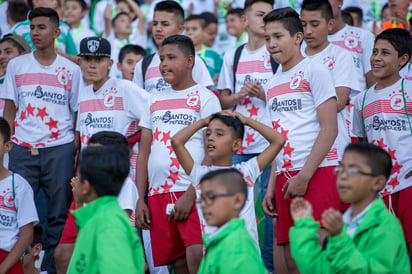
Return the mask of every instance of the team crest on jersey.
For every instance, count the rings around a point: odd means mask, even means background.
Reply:
[[[63,85],[67,85],[71,76],[70,71],[68,70],[64,67],[58,67],[57,71],[56,69],[57,74],[57,78],[59,83]]]
[[[91,40],[87,41],[87,46],[89,50],[89,51],[93,53],[97,51],[100,45],[100,41],[96,40]]]
[[[0,208],[9,209],[13,210],[14,208],[14,199],[12,191],[9,189],[6,190],[8,191],[3,191],[4,196],[0,196]]]
[[[189,94],[187,99],[186,104],[190,107],[194,107],[198,105],[199,103],[200,105],[200,97],[198,93],[198,91],[195,92],[197,93],[193,93]]]
[[[291,82],[290,83],[290,88],[292,89],[296,89],[300,84],[304,76],[304,75],[303,71],[299,71],[299,72],[295,74],[292,78]]]
[[[389,95],[391,96],[390,103],[392,109],[397,110],[401,110],[404,106],[402,92],[400,89],[397,94],[394,90],[393,94]]]
[[[264,65],[265,68],[267,69],[271,69],[271,61],[270,56],[266,51],[263,55]]]
[[[355,33],[351,31],[350,33],[345,33],[343,36],[344,43],[347,48],[353,49],[357,47],[359,43],[360,38],[359,34]]]
[[[323,64],[325,64],[329,70],[333,70],[335,62],[334,58],[329,56],[325,58],[323,58]]]
[[[114,105],[115,101],[115,96],[117,93],[117,92],[116,88],[111,87],[110,90],[106,90],[103,94],[104,98],[104,105],[107,107],[112,107]]]

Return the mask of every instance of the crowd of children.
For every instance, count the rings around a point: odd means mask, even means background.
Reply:
[[[412,235],[412,57],[411,14],[408,0],[345,1],[341,0],[179,0],[92,0],[8,0],[0,4],[0,159],[3,163],[0,167],[0,273],[345,273],[411,273]]]

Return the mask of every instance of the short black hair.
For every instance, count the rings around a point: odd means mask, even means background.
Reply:
[[[333,19],[333,11],[330,4],[328,0],[304,0],[301,7],[301,10],[314,11],[320,11],[321,16],[328,22],[332,19]]]
[[[80,4],[82,11],[84,11],[88,10],[87,3],[83,0],[65,0],[65,2],[71,1],[72,2],[76,2]]]
[[[0,134],[2,135],[4,143],[10,141],[11,135],[11,128],[8,122],[2,117],[0,117]]]
[[[344,10],[341,11],[342,18],[346,25],[347,24],[351,26],[354,26],[354,20],[351,14],[348,12]]]
[[[268,23],[277,21],[282,23],[283,26],[290,34],[292,36],[299,32],[303,33],[303,27],[301,21],[297,12],[293,9],[289,7],[284,7],[286,8],[282,8],[273,10],[266,15],[263,19],[265,25]]]
[[[226,17],[229,15],[238,15],[236,16],[240,17],[244,15],[244,9],[240,8],[234,8],[232,9],[231,9],[227,12]]]
[[[11,43],[17,50],[19,54],[21,54],[27,51],[19,44],[14,40],[9,37],[10,36],[7,36],[11,34],[7,34],[0,39],[0,44],[1,44],[7,41]]]
[[[412,51],[412,38],[409,32],[406,30],[398,28],[393,28],[395,29],[388,29],[381,32],[375,39],[375,44],[379,39],[388,41],[395,49],[398,53],[398,57],[400,57],[405,54],[409,55],[408,56],[408,61],[411,57]],[[405,66],[408,62],[406,62]]]
[[[41,223],[39,223],[33,226],[33,238],[32,242],[30,246],[33,247],[37,244],[42,243],[42,239],[43,229]]]
[[[195,50],[193,42],[190,38],[184,35],[183,35],[177,34],[179,35],[173,35],[168,37],[163,41],[162,46],[162,47],[169,44],[176,45],[177,45],[179,49],[186,57],[190,55],[195,56]]]
[[[237,169],[233,168],[226,168],[222,169],[219,169],[209,172],[203,176],[200,180],[200,184],[210,180],[216,179],[221,186],[225,188],[228,194],[233,194],[242,193],[245,197],[245,203],[248,197],[248,189],[247,184],[244,178],[242,173]]]
[[[186,23],[190,21],[197,21],[199,22],[202,29],[204,29],[206,26],[206,21],[204,17],[199,14],[192,14],[187,17],[185,21],[186,21]]]
[[[121,13],[117,13],[115,17],[111,20],[112,27],[116,26],[115,25],[115,23],[119,17],[123,16],[127,16],[130,20],[131,22],[131,19],[128,13],[124,12],[119,12]]]
[[[209,12],[204,12],[200,14],[204,19],[205,21],[205,25],[206,23],[205,27],[210,26],[208,25],[215,23],[213,24],[217,24],[218,23],[218,19],[217,18],[213,13]]]
[[[361,8],[354,6],[350,6],[346,8],[345,7],[344,11],[348,11],[347,12],[356,14],[359,18],[361,22],[363,19],[363,12]]]
[[[7,11],[11,19],[12,20],[17,23],[20,22],[26,21],[27,17],[27,13],[29,12],[29,8],[27,4],[23,1],[9,1]]]
[[[260,2],[266,3],[272,6],[272,8],[274,4],[274,0],[245,0],[244,7],[244,11],[245,11],[250,8],[253,4]]]
[[[96,133],[91,136],[88,142],[89,146],[91,144],[99,144],[103,146],[114,145],[127,145],[128,148],[128,142],[126,137],[120,133],[112,131],[101,131]]]
[[[130,166],[128,154],[129,154],[129,150],[124,148],[124,146],[114,145],[109,145],[105,146],[87,147],[81,152],[80,163],[80,180],[82,184],[87,179],[99,197],[106,196],[118,196],[123,184],[129,173]]]
[[[233,116],[223,115],[219,113],[216,113],[211,116],[209,123],[214,120],[218,120],[220,121],[230,128],[231,128],[232,132],[233,139],[242,139],[243,141],[244,133],[244,126],[241,121],[237,118],[236,118],[231,117]]]
[[[121,64],[127,54],[129,53],[133,53],[137,55],[141,55],[144,57],[147,55],[145,50],[140,46],[135,44],[128,44],[121,48],[118,58],[118,59]]]
[[[182,7],[175,1],[169,0],[165,0],[167,1],[162,1],[157,3],[154,9],[154,12],[158,11],[159,12],[166,12],[174,14],[177,20],[177,22],[179,25],[183,25],[185,16],[184,15],[184,11]]]
[[[350,152],[359,154],[366,160],[366,164],[371,168],[371,173],[375,176],[381,176],[381,175],[385,176],[386,180],[391,176],[392,165],[392,161],[390,155],[385,150],[381,148],[376,145],[368,143],[359,142],[357,143],[352,143],[348,145],[345,149],[344,153]]]
[[[59,25],[59,16],[57,12],[53,9],[44,7],[38,7],[40,8],[35,8],[30,12],[28,17],[30,21],[34,18],[39,17],[45,17],[49,18],[50,21],[54,27],[58,27]]]

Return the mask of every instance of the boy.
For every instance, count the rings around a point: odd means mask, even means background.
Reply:
[[[220,169],[210,172],[203,176],[200,182],[201,194],[199,202],[208,225],[218,227],[218,230],[213,234],[206,234],[203,238],[206,250],[206,254],[202,260],[200,268],[198,273],[267,273],[262,260],[250,236],[245,228],[245,224],[243,220],[239,219],[239,214],[245,204],[248,196],[247,184],[242,175],[237,169],[231,168],[229,169]]]
[[[184,29],[184,13],[182,7],[177,2],[170,0],[166,0],[156,4],[154,13],[152,31],[153,38],[157,47],[160,47],[165,39],[172,35],[181,34]],[[160,92],[170,88],[170,84],[163,79],[159,70],[160,59],[158,53],[154,53],[140,61],[136,66],[133,80],[138,86],[150,93]],[[209,74],[206,66],[197,55],[195,57],[194,68],[192,72],[193,79],[198,83],[206,87],[210,87],[214,85],[213,81]]]
[[[71,193],[69,184],[74,172],[74,160],[76,151],[74,131],[74,124],[71,111],[77,113],[78,97],[78,87],[80,80],[80,69],[72,62],[56,53],[54,41],[60,34],[58,14],[52,9],[48,8],[34,8],[29,16],[32,40],[36,48],[34,52],[16,58],[10,61],[2,94],[3,99],[6,99],[4,117],[12,126],[14,147],[10,152],[10,169],[21,173],[30,183],[36,196],[40,188],[44,191],[48,199],[49,206],[47,216],[48,221],[47,234],[47,248],[45,252],[42,269],[54,273],[54,261],[53,257],[54,249],[58,243],[66,218],[71,199]],[[34,167],[29,169],[28,165]]]
[[[29,11],[28,5],[24,2],[16,1],[10,1],[9,3],[8,1],[7,12],[6,12],[8,27],[10,27],[6,30],[2,29],[2,33],[5,34],[9,33],[14,26],[18,23],[21,22],[26,21],[27,17],[27,14]]]
[[[273,127],[279,131],[287,140],[282,152],[276,159],[276,181],[270,181],[263,205],[265,212],[271,216],[278,214],[277,223],[277,244],[283,246],[285,259],[290,272],[296,271],[293,261],[290,256],[288,232],[293,223],[289,210],[291,199],[296,196],[303,196],[314,203],[315,219],[319,220],[322,212],[329,207],[339,208],[339,197],[334,184],[336,178],[332,171],[338,163],[337,150],[333,146],[337,133],[337,106],[335,89],[328,70],[323,66],[302,56],[300,47],[303,37],[303,28],[298,15],[295,11],[288,7],[275,10],[264,16],[266,45],[271,55],[282,67],[269,81],[265,87],[267,104]],[[272,204],[275,197],[276,207]]]
[[[101,146],[99,147],[88,147],[82,151],[80,162],[80,181],[73,184],[73,193],[77,203],[87,203],[87,205],[73,212],[79,229],[78,237],[69,266],[67,273],[144,273],[144,256],[141,243],[132,226],[128,217],[120,207],[116,199],[129,172],[129,149],[120,149],[119,146]]]
[[[41,224],[36,224],[33,228],[33,239],[29,247],[26,251],[24,256],[22,260],[24,271],[25,274],[40,274],[40,269],[38,269],[35,265],[36,262],[42,249],[42,236],[43,230]]]
[[[204,19],[205,21],[205,26],[203,32],[202,38],[204,45],[208,48],[213,48],[217,34],[218,26],[218,21],[216,17],[213,13],[208,12],[204,12],[200,14]]]
[[[377,194],[385,186],[386,180],[390,177],[392,164],[389,154],[377,146],[365,143],[353,143],[346,148],[341,164],[335,170],[337,176],[337,186],[341,199],[347,203],[351,203],[351,207],[343,215],[335,209],[328,209],[322,215],[322,222],[329,234],[324,250],[319,244],[319,238],[316,232],[319,228],[319,224],[313,220],[311,204],[302,198],[296,198],[291,205],[291,213],[296,225],[290,229],[291,246],[292,254],[296,261],[301,273],[410,273],[410,264],[402,231],[399,221],[386,208],[381,198],[377,198]]]
[[[363,20],[363,13],[362,9],[357,6],[349,6],[347,7],[341,11],[347,12],[350,14],[353,19],[353,26],[360,28],[362,28]]]
[[[338,127],[338,136],[335,142],[335,146],[337,149],[339,160],[342,158],[344,148],[351,142],[349,133],[351,120],[350,111],[347,106],[351,93],[353,97],[361,91],[362,85],[361,81],[355,81],[356,77],[356,68],[352,60],[350,53],[333,44],[328,42],[328,32],[334,22],[331,6],[327,0],[304,0],[301,9],[301,19],[304,32],[304,39],[306,47],[302,47],[302,55],[311,59],[319,64],[323,64],[331,73],[337,95]]]
[[[191,15],[186,18],[185,28],[185,32],[187,36],[191,38],[194,44],[196,53],[199,57],[200,56],[205,63],[208,69],[210,75],[215,82],[217,82],[219,76],[223,61],[221,56],[215,51],[211,49],[206,47],[203,43],[203,34],[205,27],[205,22],[204,18],[200,15]]]
[[[231,9],[227,12],[226,17],[226,24],[227,32],[231,35],[235,37],[236,39],[234,47],[237,48],[241,45],[247,43],[248,39],[248,36],[246,30],[246,24],[244,14],[244,10],[240,8],[235,8],[237,9]]]
[[[364,0],[358,1],[360,0],[343,0],[342,8],[346,10],[349,7],[354,7],[359,8],[362,12],[362,27],[367,30],[372,31],[373,24],[385,22],[381,20],[382,13],[381,12],[382,7],[389,1],[385,0],[372,0],[368,1]]]
[[[262,153],[248,161],[240,164],[233,165],[233,167],[242,172],[244,177],[248,184],[248,196],[245,204],[239,216],[246,221],[246,227],[255,243],[258,247],[258,239],[255,213],[254,208],[253,186],[256,180],[264,168],[271,163],[282,147],[285,140],[283,136],[275,131],[271,128],[251,118],[247,118],[237,112],[233,113],[226,112],[227,115],[215,114],[210,117],[202,119],[178,132],[172,139],[172,146],[180,163],[187,174],[192,180],[192,184],[196,187],[199,183],[201,177],[209,171],[226,167],[232,167],[232,156],[238,151],[243,141],[244,125],[248,125],[255,130],[260,133],[268,140],[270,144]],[[212,166],[207,166],[195,164],[191,155],[185,147],[186,142],[197,132],[204,127],[208,127],[205,131],[205,146],[207,150],[207,154],[212,162]]]
[[[83,38],[93,36],[97,34],[87,26],[82,23],[82,19],[87,15],[88,10],[86,2],[83,0],[67,0],[64,4],[64,10],[63,10],[65,21],[70,27],[70,33],[76,46],[77,52],[81,51],[80,50],[80,42]]]
[[[136,212],[136,221],[138,226],[143,229],[150,229],[154,266],[167,265],[172,265],[176,273],[196,273],[202,256],[202,246],[200,224],[196,208],[194,204],[195,196],[195,190],[191,185],[189,177],[182,170],[170,144],[171,138],[180,130],[198,120],[221,110],[217,97],[207,89],[195,83],[192,77],[192,71],[195,57],[194,46],[190,38],[182,35],[174,35],[165,39],[159,51],[161,76],[172,87],[162,92],[151,94],[146,111],[141,120],[142,134],[137,162],[137,181],[139,196]],[[195,156],[196,163],[200,163],[204,157],[204,151],[202,133],[198,132],[186,145]],[[147,184],[149,184],[148,195],[148,208],[144,200]]]
[[[404,30],[410,31],[411,27],[409,21],[411,17],[412,19],[412,14],[409,10],[410,1],[408,0],[390,0],[392,1],[388,1],[388,6],[394,18],[392,20],[382,21],[382,26],[381,24],[382,29],[399,28],[406,29]]]
[[[412,197],[412,159],[409,147],[412,141],[412,130],[410,117],[412,113],[412,102],[411,97],[412,81],[400,78],[399,70],[408,63],[412,50],[412,38],[406,30],[394,28],[384,31],[376,37],[375,44],[371,58],[372,73],[377,80],[377,84],[358,96],[355,100],[353,130],[355,136],[366,138],[368,142],[375,144],[388,151],[393,161],[392,173],[387,184],[380,194],[389,208],[400,220],[409,249],[412,250],[412,214],[410,210]]]
[[[138,62],[145,57],[146,57],[146,53],[144,49],[140,46],[138,45],[130,44],[121,48],[118,57],[117,69],[121,72],[122,78],[128,80],[132,81],[133,80],[134,72],[135,67],[137,63]]]
[[[39,221],[37,215],[34,203],[33,192],[27,181],[20,175],[9,171],[2,165],[0,165],[0,202],[1,200],[0,213],[1,217],[0,224],[0,273],[16,273],[23,274],[23,268],[20,259],[22,255],[31,243],[33,235],[33,224]],[[3,162],[3,158],[5,153],[9,152],[13,145],[10,140],[11,134],[11,130],[7,121],[0,117],[0,162]]]

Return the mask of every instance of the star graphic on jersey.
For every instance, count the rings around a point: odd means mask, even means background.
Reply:
[[[384,145],[384,141],[382,137],[381,139],[377,141],[377,143],[379,147],[384,148],[388,146],[385,144]]]
[[[388,149],[388,153],[391,157],[393,161],[394,159],[396,162],[397,159],[395,155],[396,151],[397,150],[391,150],[389,147]]]
[[[394,188],[399,185],[398,176],[391,178],[389,182],[388,181],[388,185],[390,185]]]
[[[392,174],[399,173],[400,173],[400,169],[404,166],[403,165],[399,165],[398,161],[396,161],[392,168]]]
[[[174,151],[171,145],[167,146],[167,149],[169,149],[169,154],[170,156],[173,152],[174,154]]]
[[[21,121],[24,121],[27,117],[26,116],[26,112],[25,111],[21,111],[20,118]]]
[[[153,140],[159,141],[157,140],[159,140],[159,136],[161,133],[162,132],[157,129],[159,128],[156,128],[155,132],[153,134]]]
[[[388,195],[392,192],[390,190],[389,192],[386,188],[381,192],[381,196],[383,197]]]
[[[170,166],[171,167],[175,166],[178,170],[180,168],[180,164],[177,158],[172,157],[170,158],[172,162]]]
[[[283,159],[284,164],[283,164],[282,168],[286,169],[287,170],[288,170],[293,167],[291,161],[292,160],[289,160]]]
[[[152,188],[152,192],[153,190],[152,195],[156,195],[160,194],[160,187],[156,188]]]
[[[32,107],[30,103],[26,106],[28,107],[26,109],[28,116],[32,115],[30,116],[34,116],[34,113],[35,107]]]
[[[15,120],[14,125],[15,128],[19,126],[18,122],[16,121]]]
[[[249,96],[245,97],[241,105],[245,106],[247,109],[248,104],[251,104],[252,103],[249,97],[247,97]]]
[[[254,116],[258,117],[257,116],[257,115],[259,108],[255,107],[256,106],[252,104],[252,107],[246,111],[250,112],[249,113],[249,117],[252,118]]]
[[[244,154],[244,151],[246,147],[242,146],[241,146],[239,150],[238,149],[237,154]]]
[[[285,147],[284,145],[283,151],[284,149],[283,156],[288,155],[289,155],[290,159],[292,157],[291,154],[295,149],[291,147],[289,141]]]
[[[354,104],[350,103],[347,105],[348,112],[350,112],[352,107],[354,107]]]
[[[171,179],[173,182],[173,184],[177,183],[175,182],[181,179],[178,176],[179,171],[178,173],[178,171],[174,172],[173,173],[170,169],[169,172],[168,180],[169,179]]]
[[[277,130],[280,126],[279,121],[280,123],[280,119],[276,120],[278,121],[272,121],[272,125],[273,129]]]
[[[37,108],[38,110],[38,112],[36,116],[39,117],[41,117],[42,120],[44,120],[44,117],[49,115],[48,114],[46,111],[46,107],[43,108]]]
[[[284,130],[282,127],[281,130],[281,135],[283,135],[284,136],[287,141],[288,139],[287,135],[289,131],[290,130]]]
[[[165,146],[167,144],[167,140],[168,141],[171,139],[170,134],[171,131],[167,132],[168,133],[164,132],[163,131],[163,136],[161,140],[159,141],[164,142]]]
[[[82,144],[87,144],[89,139],[89,135],[82,134],[80,138],[82,139],[80,139]]]
[[[171,185],[168,184],[167,180],[165,180],[165,184],[161,186],[163,189],[163,193],[171,192],[170,191],[170,190],[173,186],[173,184]]]
[[[50,118],[49,122],[45,123],[45,124],[49,126],[49,129],[50,131],[54,128],[58,129],[57,125],[58,121],[57,120],[53,120],[50,116]]]
[[[253,137],[254,137],[254,134],[251,134],[247,133],[247,137],[245,139],[246,143],[247,141],[247,146],[251,145],[250,144],[250,143],[254,143],[255,141]]]
[[[60,135],[59,130],[55,132],[53,132],[51,133],[50,138],[51,139],[56,139],[57,140],[59,136]]]
[[[203,222],[202,220],[200,226],[202,232],[202,236],[204,234],[206,226]]]

